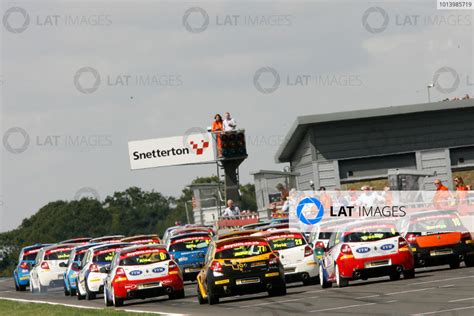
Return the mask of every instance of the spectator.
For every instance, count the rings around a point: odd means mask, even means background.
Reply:
[[[278,183],[276,187],[276,189],[280,192],[281,196],[281,201],[284,202],[287,198],[289,196],[289,192],[287,188],[281,183]]]
[[[467,198],[468,188],[464,183],[463,179],[460,177],[456,177],[454,178],[454,182],[456,189],[457,192],[456,196],[458,204],[466,204],[467,202]]]
[[[225,112],[224,116],[225,116],[223,123],[223,128],[225,132],[228,132],[236,130],[237,124],[235,120],[236,119],[231,118],[231,116],[229,112]]]
[[[437,208],[445,208],[450,205],[449,204],[449,200],[451,196],[447,187],[443,185],[441,180],[437,178],[434,182],[435,187],[437,192],[434,196],[433,203]]]
[[[449,191],[449,189],[445,186],[443,185],[441,180],[440,179],[436,179],[434,182],[435,188],[436,186],[436,191]]]
[[[234,201],[230,199],[227,202],[227,206],[228,206],[225,210],[223,216],[226,217],[235,217],[240,216],[240,210],[237,205],[236,207],[234,204]]]
[[[467,100],[471,98],[470,97],[467,93],[463,98],[463,100]]]
[[[332,200],[330,196],[326,192],[326,188],[323,186],[322,185],[319,189],[320,193],[320,200],[322,205],[325,210],[329,210],[332,204]]]
[[[216,134],[214,134],[216,138],[218,151],[218,156],[221,157],[222,155],[222,151],[221,136],[220,134],[223,130],[223,122],[222,118],[220,114],[216,114],[214,118],[214,121],[212,125],[212,132]]]

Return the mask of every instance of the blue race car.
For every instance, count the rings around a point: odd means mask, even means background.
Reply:
[[[195,232],[182,235],[175,236],[171,238],[168,247],[168,251],[172,257],[178,264],[183,273],[183,280],[188,280],[195,281],[197,275],[201,269],[204,263],[209,244],[211,240],[211,236],[209,234],[201,232]]]
[[[98,245],[94,243],[82,245],[76,247],[72,250],[71,254],[67,263],[67,268],[64,274],[64,292],[65,296],[76,296],[77,290],[77,276],[79,269],[80,264],[87,250],[92,247]]]
[[[49,246],[49,244],[41,244],[39,243],[34,245],[25,247],[21,250],[19,257],[18,263],[14,270],[13,275],[15,286],[16,291],[25,291],[28,286],[29,286],[30,274],[31,267],[35,264],[35,260],[38,252],[44,247]]]

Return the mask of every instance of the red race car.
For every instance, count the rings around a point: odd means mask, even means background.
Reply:
[[[107,307],[113,305],[117,307],[123,305],[124,300],[140,298],[141,299],[164,295],[168,295],[171,300],[185,297],[182,274],[177,264],[170,257],[166,249],[163,245],[137,245],[121,249],[116,253],[111,265],[104,287],[104,300]]]

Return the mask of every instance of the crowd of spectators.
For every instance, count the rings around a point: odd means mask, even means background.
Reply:
[[[467,100],[471,98],[469,95],[470,94],[466,94],[465,96],[461,98],[459,97],[455,97],[451,99],[447,98],[442,100],[444,102],[448,101],[452,101]]]

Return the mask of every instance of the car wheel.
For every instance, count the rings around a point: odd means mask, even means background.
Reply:
[[[16,277],[14,277],[15,290],[18,291],[20,291],[20,289],[16,279]]]
[[[336,275],[336,282],[338,286],[338,287],[342,288],[343,287],[348,286],[349,282],[348,279],[345,278],[340,275],[340,273],[337,263],[335,267]]]
[[[77,292],[76,294],[76,290],[71,288],[70,292],[70,296],[76,296]]]
[[[181,299],[185,297],[185,293],[183,288],[182,290],[178,290],[174,291],[170,294],[169,295],[169,299],[172,300],[177,299]]]
[[[303,280],[303,285],[307,286],[310,285],[315,285],[319,283],[319,277],[317,276],[313,277],[308,277],[308,278]]]
[[[394,273],[393,271],[390,275],[390,280],[392,281],[396,281],[400,279],[400,273],[396,271]]]
[[[281,286],[275,287],[269,290],[268,292],[269,296],[283,296],[287,294],[286,284]]]
[[[108,293],[107,288],[104,288],[104,301],[106,306],[112,306],[113,304],[114,303],[109,300],[109,296]]]
[[[333,282],[327,281],[325,276],[323,267],[320,264],[319,271],[319,275],[320,285],[323,289],[332,287],[332,283]]]
[[[460,266],[460,262],[458,261],[453,261],[449,263],[450,268],[453,269],[458,269]]]
[[[40,282],[38,280],[39,289],[39,293],[47,293],[48,289],[46,286],[42,286]]]
[[[96,299],[96,293],[90,291],[88,287],[87,282],[85,282],[86,296],[85,294],[86,300],[92,300]]]
[[[211,292],[209,290],[208,292],[208,301],[209,305],[214,305],[219,303],[219,297]]]
[[[207,299],[205,299],[202,295],[199,285],[198,283],[197,288],[197,295],[199,304],[202,305],[207,303]]]
[[[19,291],[26,291],[26,285],[19,285]]]
[[[80,300],[84,300],[85,298],[84,294],[83,296],[80,290],[79,281],[77,281],[77,299]]]
[[[119,307],[123,306],[123,304],[124,300],[121,298],[116,297],[114,291],[114,290],[112,287],[112,292],[113,304],[115,307]]]
[[[65,296],[70,296],[71,294],[69,290],[67,289],[66,280],[64,280],[64,292]]]
[[[415,269],[413,268],[414,269],[406,270],[404,271],[403,274],[404,279],[411,279],[415,277]]]
[[[465,263],[466,267],[474,267],[474,256],[466,256],[465,259]]]
[[[36,293],[36,290],[33,285],[33,283],[30,279],[29,289],[30,287],[30,292],[32,293]]]

